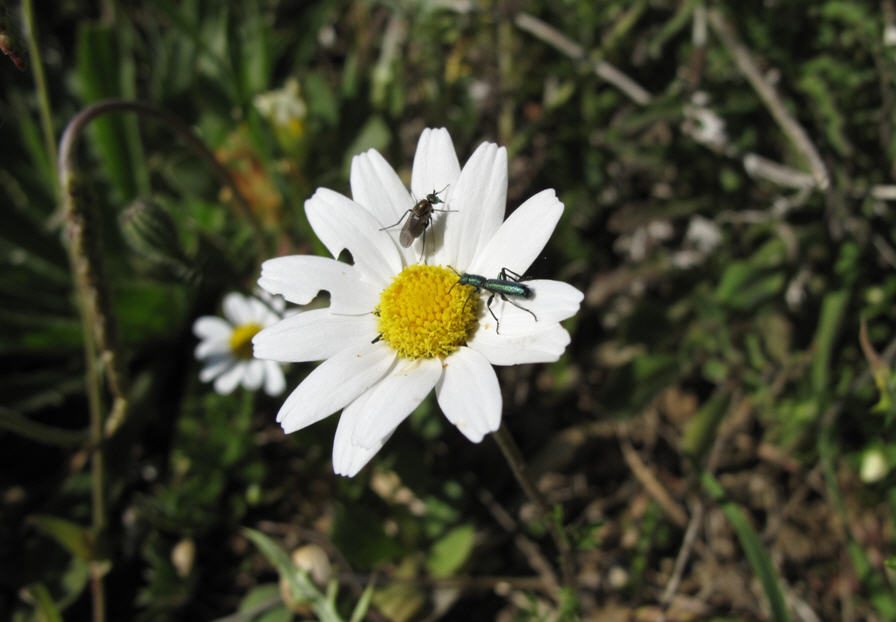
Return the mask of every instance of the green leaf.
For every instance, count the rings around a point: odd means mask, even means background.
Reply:
[[[695,415],[688,421],[683,433],[682,446],[683,452],[698,464],[700,464],[713,441],[730,403],[730,395],[728,391],[718,390],[709,398]]]
[[[382,526],[382,518],[369,508],[361,504],[352,504],[348,507],[340,508],[335,514],[332,528],[331,537],[334,542],[344,553],[352,564],[365,567],[371,567],[384,562],[395,559],[401,555],[402,547],[400,542],[385,532]]]
[[[59,609],[64,610],[78,600],[88,585],[90,580],[90,563],[76,557],[72,557],[69,565],[63,573],[60,579],[60,585],[62,589],[62,595],[57,602]]]
[[[475,532],[474,527],[470,524],[465,524],[451,530],[433,544],[426,562],[428,570],[434,577],[441,578],[448,577],[454,574],[469,558],[473,549]]]
[[[49,445],[68,446],[74,446],[85,442],[87,438],[87,431],[70,430],[52,427],[29,419],[16,412],[0,407],[0,428],[37,442]]]
[[[243,4],[242,10],[247,14],[241,16],[239,49],[240,53],[240,78],[247,95],[253,95],[261,92],[269,87],[272,61],[271,54],[270,28],[258,4],[250,2]]]
[[[374,583],[372,579],[371,581],[365,589],[354,608],[349,622],[362,622],[364,619],[369,608],[374,594]]]
[[[833,346],[849,302],[849,290],[839,290],[828,293],[823,300],[814,342],[814,354],[811,371],[811,385],[813,390],[819,397],[827,394],[830,389],[830,364]]]
[[[293,619],[292,613],[282,602],[280,587],[277,583],[268,583],[255,586],[242,599],[237,611],[242,614],[247,622],[288,622]]]
[[[62,622],[62,616],[49,591],[45,585],[39,583],[24,588],[23,595],[25,600],[34,605],[35,609],[35,620],[38,622]]]
[[[92,530],[62,518],[46,515],[33,515],[28,520],[40,531],[53,539],[76,557],[86,561],[95,559],[95,539]]]
[[[82,99],[89,103],[112,97],[127,97],[133,90],[133,85],[125,86],[123,78],[123,53],[115,29],[104,26],[82,23],[79,29],[77,39],[77,75]],[[118,200],[128,200],[140,194],[148,194],[148,183],[135,119],[115,115],[94,120],[91,124],[90,131],[95,140],[106,170],[118,193]]]
[[[306,99],[310,119],[315,119],[329,126],[336,125],[339,119],[339,102],[330,85],[318,71],[311,71],[302,82],[302,91]]]
[[[778,580],[777,574],[766,550],[763,546],[755,530],[737,505],[728,499],[724,489],[716,479],[707,471],[703,471],[701,478],[701,483],[708,494],[720,505],[722,510],[735,532],[748,560],[759,579],[768,600],[774,622],[789,622],[789,617],[783,595]]]
[[[287,582],[294,597],[306,600],[321,622],[343,622],[332,601],[318,591],[308,576],[306,572],[298,568],[289,558],[286,552],[264,534],[251,528],[243,528],[243,533],[257,546],[260,551],[276,569],[281,578]]]
[[[420,618],[420,613],[425,603],[425,596],[419,586],[409,583],[400,582],[391,584],[375,591],[373,602],[381,613],[394,622],[406,622]]]

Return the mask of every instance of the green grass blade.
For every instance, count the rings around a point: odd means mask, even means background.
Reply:
[[[296,567],[286,554],[276,543],[263,533],[249,528],[244,528],[243,533],[258,547],[260,551],[275,568],[280,576],[288,582],[294,597],[300,596],[306,600],[317,615],[317,619],[323,622],[342,622],[342,619],[332,603],[315,587],[305,572]]]
[[[47,587],[43,583],[38,583],[27,587],[23,589],[23,596],[25,600],[33,604],[35,611],[35,615],[34,619],[38,622],[62,622],[63,618]]]
[[[133,80],[134,76],[122,59],[123,51],[116,31],[107,27],[84,23],[78,31],[77,52],[77,73],[81,97],[86,103],[114,97],[127,97],[133,94],[134,88],[125,84],[127,74]],[[95,120],[91,125],[90,132],[96,143],[106,171],[119,194],[118,199],[125,201],[149,190],[137,130],[136,119],[116,115]]]
[[[712,498],[720,505],[722,510],[735,532],[748,560],[759,579],[768,600],[774,622],[789,622],[789,617],[783,595],[778,580],[777,574],[771,562],[768,554],[761,542],[758,535],[737,504],[729,500],[725,491],[719,482],[709,472],[704,471],[701,476],[701,480],[703,487]]]
[[[811,373],[812,390],[819,396],[826,395],[830,389],[829,382],[830,365],[833,345],[849,302],[849,290],[839,290],[828,293],[823,300],[817,329],[815,337],[815,354],[813,358]]]
[[[50,445],[71,446],[82,444],[87,438],[86,431],[69,430],[57,428],[33,421],[13,411],[0,407],[0,428],[41,443]]]
[[[372,581],[365,589],[355,606],[349,622],[361,622],[364,620],[371,603],[374,592],[374,584]]]

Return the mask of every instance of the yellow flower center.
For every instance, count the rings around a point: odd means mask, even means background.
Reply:
[[[400,356],[410,359],[445,357],[464,344],[476,329],[480,302],[478,293],[471,286],[458,284],[458,275],[446,267],[416,264],[405,268],[382,293],[375,314],[379,316],[380,338],[391,346]]]
[[[247,323],[234,328],[229,340],[229,346],[231,351],[236,358],[247,360],[253,358],[252,344],[250,340],[264,327],[255,323]]]

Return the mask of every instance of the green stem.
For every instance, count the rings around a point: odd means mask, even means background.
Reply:
[[[51,163],[56,162],[56,143],[47,85],[43,67],[34,19],[32,0],[23,0],[22,9],[25,25],[25,37],[27,41],[33,77],[37,93],[41,125],[47,154]],[[57,196],[60,188],[58,180],[54,176],[53,181]]]
[[[508,429],[503,422],[493,436],[519,484],[525,493],[534,504],[540,514],[542,519],[548,527],[559,553],[563,584],[565,588],[574,594],[575,581],[574,566],[570,544],[562,528],[550,513],[546,502],[529,475],[525,462],[519,449]]]

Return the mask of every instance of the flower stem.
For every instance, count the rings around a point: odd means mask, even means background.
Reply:
[[[574,592],[575,581],[574,568],[571,547],[562,527],[552,516],[542,495],[535,485],[528,473],[525,462],[519,449],[508,429],[503,422],[493,436],[519,484],[536,507],[542,519],[548,527],[559,553],[563,584],[566,589]]]
[[[97,275],[96,266],[91,260],[90,245],[89,206],[85,206],[83,192],[73,190],[78,185],[70,176],[59,181],[63,191],[63,205],[65,216],[67,249],[76,288],[84,343],[85,367],[85,380],[90,418],[89,437],[91,452],[91,509],[94,540],[99,541],[105,526],[104,439],[105,419],[102,402],[102,373],[98,364],[97,343],[110,343],[99,338],[102,332],[104,340],[110,324],[101,320],[102,281]],[[102,561],[94,558],[90,564],[91,591],[93,602],[93,622],[105,622],[105,603]],[[120,389],[120,384],[110,382],[110,386]],[[107,379],[112,377],[107,365]]]
[[[86,387],[90,416],[92,526],[95,538],[100,540],[106,525],[106,508],[104,470],[104,442],[124,420],[128,405],[128,396],[123,361],[99,246],[98,233],[88,192],[76,174],[74,162],[76,144],[85,127],[93,118],[109,112],[134,112],[155,118],[179,135],[208,163],[231,189],[244,216],[252,226],[260,257],[266,256],[262,233],[246,201],[226,170],[197,136],[179,119],[158,108],[141,102],[121,100],[104,100],[82,110],[68,123],[59,145],[57,187],[60,193],[66,231],[67,247],[76,289],[82,324],[85,353]],[[103,576],[107,566],[97,558],[90,564],[91,586],[93,605],[93,622],[105,622],[105,597]],[[52,127],[42,70],[35,78],[42,93],[41,108],[45,134],[52,141]],[[113,401],[108,420],[104,415],[102,400],[102,376],[104,372]],[[37,68],[36,44],[32,44],[32,64]],[[26,14],[30,13],[30,2],[25,0]],[[29,19],[29,37],[33,31],[33,25]],[[51,148],[48,153],[55,154],[55,148]]]
[[[103,442],[103,427],[104,419],[101,394],[101,378],[96,359],[96,345],[92,336],[93,317],[85,288],[81,287],[83,272],[80,268],[74,244],[68,244],[68,249],[75,282],[78,286],[78,296],[85,350],[85,380],[90,418],[89,437],[92,448],[91,467],[91,502],[92,528],[95,539],[100,537],[105,527],[105,496]],[[32,0],[23,0],[22,9],[25,25],[25,38],[27,42],[37,97],[42,130],[47,157],[51,165],[57,161],[55,134],[47,84],[38,42]],[[101,560],[93,559],[89,566],[92,600],[92,622],[105,622],[105,594],[103,576],[105,571]],[[61,180],[54,175],[52,180],[57,198],[60,193]],[[71,239],[72,230],[70,226],[69,233]]]

